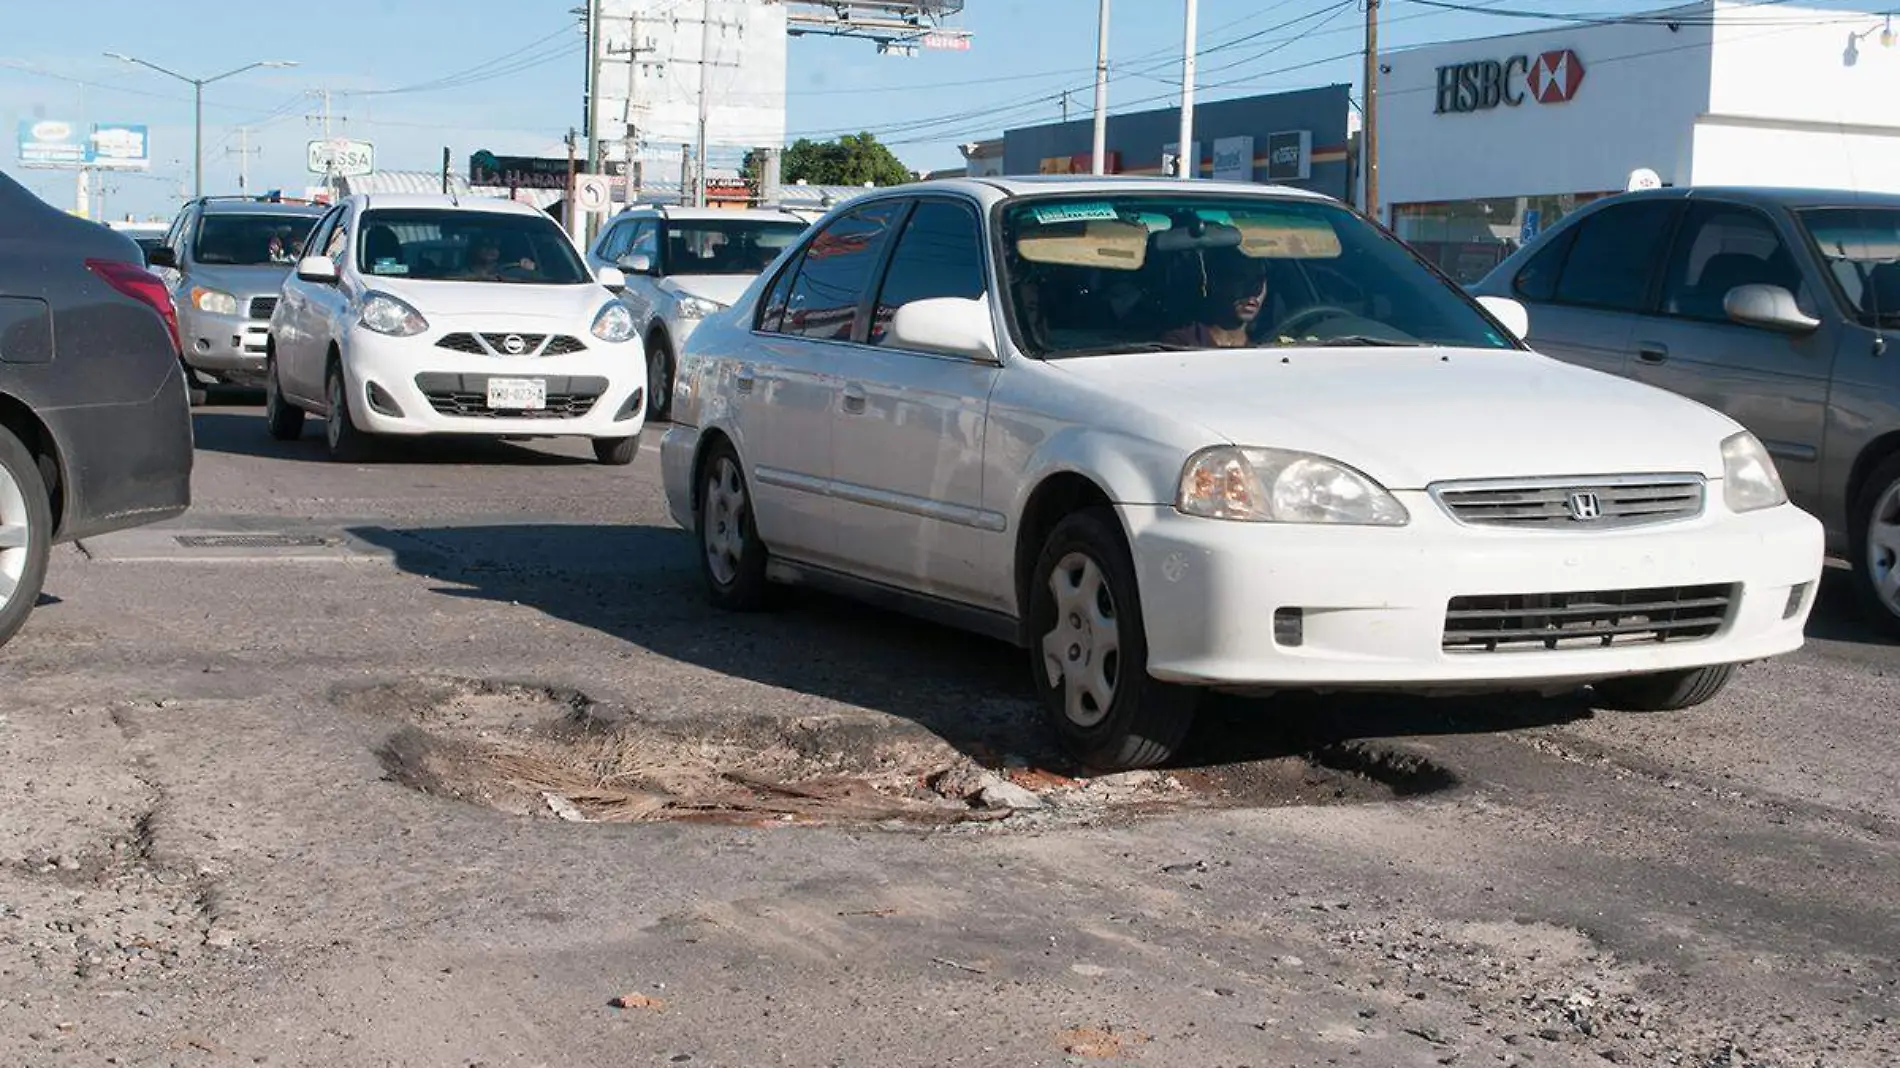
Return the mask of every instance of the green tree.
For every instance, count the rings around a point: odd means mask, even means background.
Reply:
[[[781,163],[781,180],[787,183],[803,181],[816,185],[863,185],[867,182],[877,186],[897,185],[913,181],[913,174],[871,133],[841,136],[837,141],[819,142],[801,138],[784,151]],[[749,166],[748,177],[753,177]]]

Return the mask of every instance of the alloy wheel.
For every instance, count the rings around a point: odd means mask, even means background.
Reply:
[[[1050,574],[1049,583],[1054,602],[1054,625],[1041,641],[1048,686],[1064,688],[1064,713],[1077,727],[1095,727],[1109,715],[1119,679],[1120,630],[1113,595],[1100,566],[1085,553],[1073,552],[1063,557]]]
[[[731,584],[738,576],[745,547],[746,491],[736,463],[727,455],[715,459],[705,490],[705,550],[713,579],[722,587]]]
[[[1900,481],[1888,487],[1875,504],[1870,517],[1867,535],[1867,564],[1873,587],[1885,608],[1896,616],[1900,616]]]
[[[0,609],[4,609],[12,600],[24,575],[27,564],[31,533],[29,529],[26,496],[18,482],[4,466],[0,466]]]

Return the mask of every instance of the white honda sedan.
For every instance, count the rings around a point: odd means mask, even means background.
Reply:
[[[643,355],[630,314],[607,287],[625,282],[614,268],[592,276],[569,236],[544,212],[514,201],[411,195],[347,197],[317,223],[273,313],[267,345],[267,417],[270,434],[284,441],[300,437],[306,412],[324,417],[328,449],[338,459],[362,458],[377,436],[456,435],[588,438],[602,463],[629,464],[636,454],[648,403]]]
[[[661,462],[674,518],[697,532],[705,581],[716,603],[741,610],[762,604],[770,581],[819,584],[1010,640],[1026,648],[1052,724],[1077,758],[1100,769],[1160,763],[1175,751],[1205,690],[1571,691],[1591,685],[1603,707],[1676,710],[1713,698],[1741,664],[1798,649],[1823,565],[1821,525],[1790,504],[1764,446],[1725,415],[1656,389],[1544,358],[1519,343],[1524,309],[1507,300],[1472,301],[1388,235],[1332,200],[1290,190],[1178,180],[1010,178],[923,183],[868,195],[830,213],[731,309],[704,322],[685,352]]]

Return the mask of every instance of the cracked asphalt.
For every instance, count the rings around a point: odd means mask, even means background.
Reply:
[[[719,731],[762,720],[846,722],[866,743],[915,737],[970,754],[1048,755],[1014,650],[817,596],[757,618],[720,616],[700,596],[689,539],[666,519],[651,438],[633,468],[596,467],[576,443],[406,446],[362,467],[327,463],[316,440],[270,442],[254,407],[201,409],[195,509],[169,526],[59,550],[42,608],[0,663],[0,1065],[760,1066],[765,1065],[1490,1065],[1889,1066],[1900,1062],[1900,772],[1900,647],[1866,633],[1831,580],[1803,652],[1749,668],[1719,701],[1684,714],[1599,714],[1581,703],[1317,698],[1220,702],[1176,774],[1233,783],[1305,781],[1246,805],[1060,818],[1027,812],[975,826],[780,826],[771,821],[576,823],[423,793],[395,781],[379,753],[398,732],[444,714],[417,695],[442,680],[498,681],[579,693],[631,720]],[[1362,770],[1429,769],[1358,790],[1325,791],[1299,753],[1375,753]],[[313,536],[302,546],[177,543],[177,534]]]

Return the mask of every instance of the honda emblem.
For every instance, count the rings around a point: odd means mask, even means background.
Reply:
[[[1566,503],[1567,509],[1572,519],[1582,522],[1594,521],[1602,517],[1600,498],[1596,493],[1588,491],[1577,491],[1569,494]]]

